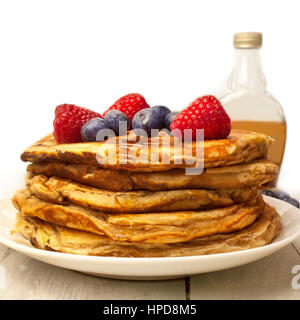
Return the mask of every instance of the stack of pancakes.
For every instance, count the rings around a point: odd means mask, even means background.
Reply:
[[[148,148],[142,148],[145,144],[142,139],[125,145],[125,138],[110,139],[104,142],[57,144],[52,135],[47,136],[25,150],[21,156],[23,161],[30,161],[26,183],[27,188],[16,192],[13,198],[13,204],[19,211],[14,232],[19,232],[38,248],[76,254],[129,257],[185,256],[226,252],[247,249],[265,245],[271,242],[280,230],[280,218],[275,210],[264,202],[258,191],[258,187],[274,179],[279,171],[277,165],[265,160],[272,138],[258,133],[233,130],[227,139],[211,140],[189,144],[191,151],[196,150],[201,143],[204,171],[200,174],[187,174],[186,168],[196,166],[192,161],[193,153],[189,154],[189,159],[177,152],[179,147],[174,141],[175,137],[171,137],[168,152],[168,163],[163,161],[166,148],[163,142],[167,138],[163,133],[154,138],[146,139]],[[150,161],[153,155],[157,156],[155,161]],[[132,149],[138,157],[132,157]],[[124,152],[128,161],[124,162]],[[112,161],[101,162],[105,158]]]

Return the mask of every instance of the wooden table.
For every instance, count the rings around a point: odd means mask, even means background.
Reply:
[[[292,288],[292,279],[297,274],[292,274],[292,268],[298,264],[300,274],[300,237],[294,243],[282,249],[276,253],[251,264],[227,270],[193,276],[189,278],[164,281],[130,281],[99,278],[60,268],[38,261],[0,245],[0,268],[5,271],[6,275],[5,284],[0,282],[0,299],[163,299],[286,299],[300,299],[300,289]],[[300,284],[300,279],[296,283]]]

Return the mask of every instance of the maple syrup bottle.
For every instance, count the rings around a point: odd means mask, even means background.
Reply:
[[[269,151],[268,159],[281,166],[284,154],[286,139],[286,123],[284,113],[282,108],[278,101],[266,90],[266,82],[262,67],[260,56],[260,49],[262,45],[262,34],[257,32],[248,32],[246,33],[236,33],[234,36],[234,45],[236,52],[235,64],[227,84],[227,92],[220,97],[221,102],[231,118],[232,122],[232,128],[260,132],[272,136],[275,140]],[[275,188],[278,177],[268,185]]]

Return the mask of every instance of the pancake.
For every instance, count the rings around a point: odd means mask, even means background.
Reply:
[[[36,217],[49,222],[62,226],[103,235],[117,241],[160,243],[172,243],[188,241],[197,238],[220,233],[228,233],[240,230],[253,223],[263,210],[264,203],[260,194],[256,199],[244,204],[238,204],[223,208],[203,211],[181,211],[156,213],[122,214],[105,213],[103,212],[80,207],[75,205],[60,205],[46,202],[37,198],[28,190],[22,190],[16,192],[12,200],[15,207],[24,214],[29,216]]]
[[[257,197],[257,189],[254,187],[246,187],[239,189],[225,189],[213,190],[193,189],[181,190],[159,191],[135,191],[123,192],[109,191],[86,186],[66,179],[55,177],[48,178],[42,175],[27,178],[27,186],[33,195],[45,201],[60,204],[76,204],[83,207],[110,212],[134,212],[139,213],[146,212],[192,210],[202,210],[229,206],[238,203],[248,202]]]
[[[255,222],[243,230],[228,234],[217,235],[209,236],[182,243],[169,244],[137,243],[121,242],[115,241],[103,236],[59,226],[34,218],[18,213],[14,232],[20,233],[36,247],[42,249],[74,254],[101,256],[130,257],[166,257],[189,256],[222,253],[249,249],[266,245],[272,241],[280,231],[280,217],[275,209],[266,204],[263,212]]]
[[[103,189],[115,191],[148,190],[153,190],[198,189],[221,189],[242,188],[246,186],[259,186],[273,180],[278,175],[278,166],[270,161],[262,160],[258,160],[249,163],[216,168],[207,168],[201,175],[186,175],[184,169],[174,169],[167,171],[143,173],[120,170],[111,170],[83,164],[68,164],[56,162],[37,163],[31,164],[27,167],[27,171],[35,175],[44,175],[48,177],[55,176],[69,179],[90,186]]]
[[[237,164],[257,159],[266,157],[269,145],[272,143],[273,139],[263,134],[239,130],[232,130],[228,138],[181,144],[181,140],[176,137],[170,137],[167,133],[162,132],[157,136],[153,138],[137,138],[133,131],[130,131],[127,136],[121,136],[101,142],[62,144],[57,144],[52,134],[48,135],[25,150],[20,156],[23,161],[37,162],[54,161],[77,164],[86,164],[110,169],[119,170],[117,169],[142,172],[164,171],[176,168],[191,168],[203,164],[205,168]],[[181,152],[185,147],[185,153]]]

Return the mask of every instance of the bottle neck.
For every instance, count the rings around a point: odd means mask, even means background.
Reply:
[[[265,91],[266,81],[263,73],[261,61],[260,56],[260,49],[236,49],[236,55],[234,67],[228,82],[228,89],[232,91],[246,90],[261,91]]]

